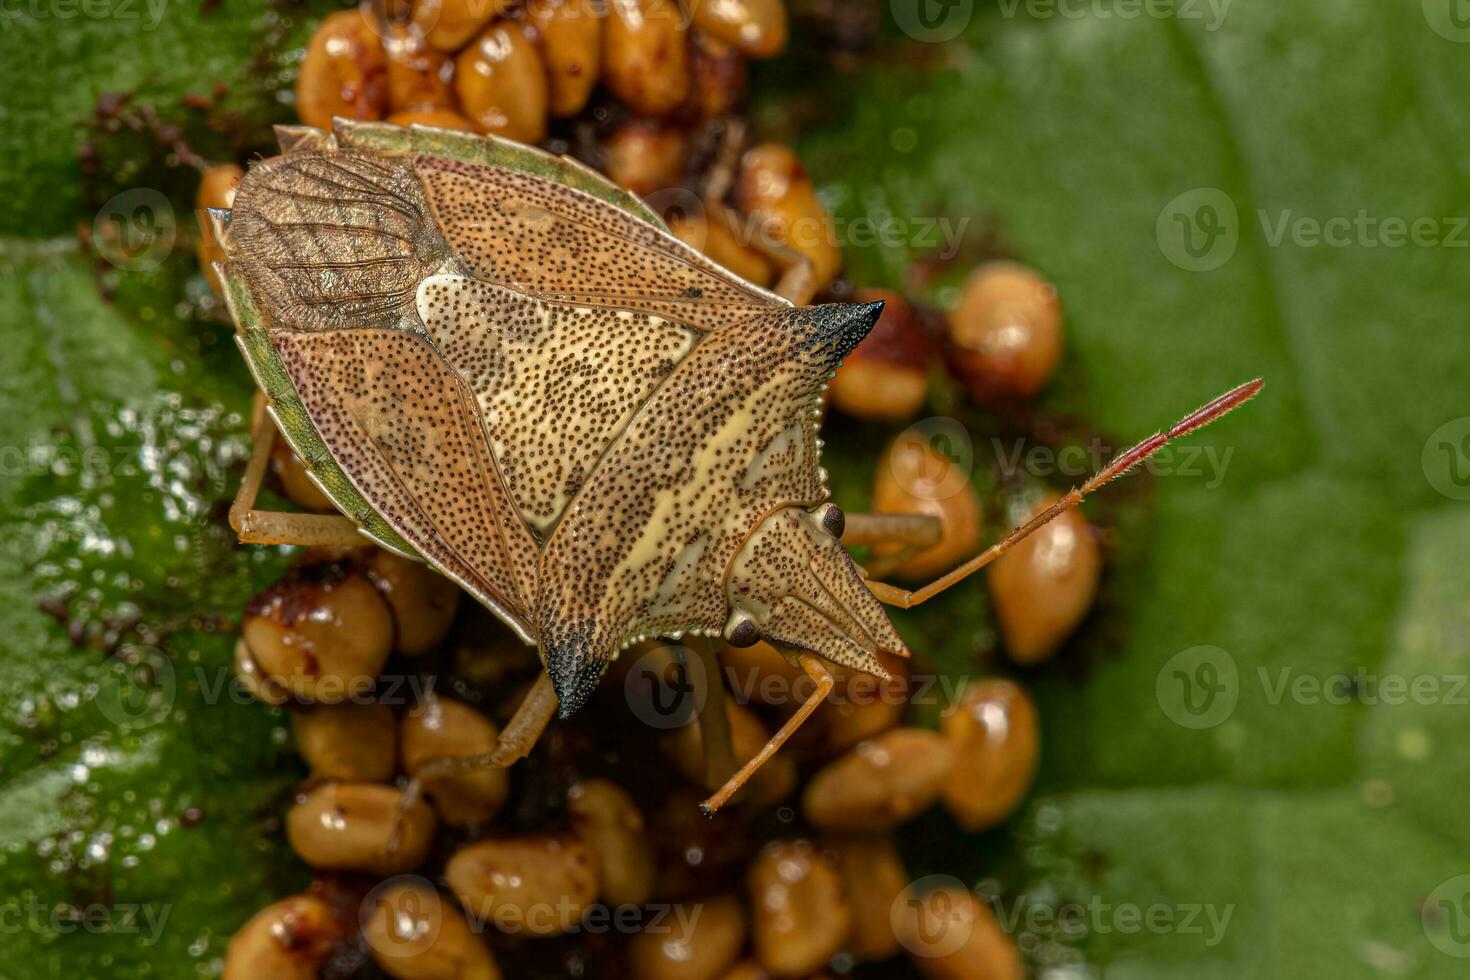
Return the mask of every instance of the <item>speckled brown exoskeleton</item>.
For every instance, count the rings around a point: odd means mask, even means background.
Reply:
[[[1173,438],[1199,427],[1255,394],[1259,381],[1242,386],[1126,452],[1044,512],[941,579],[913,592],[866,579],[842,541],[933,543],[933,520],[912,515],[844,515],[832,504],[820,458],[820,396],[834,371],[875,322],[882,304],[806,305],[810,279],[795,262],[773,293],[749,284],[677,240],[645,204],[575,162],[506,141],[432,129],[339,121],[332,132],[283,127],[281,156],[255,163],[241,182],[231,210],[210,213],[227,258],[218,268],[243,352],[266,399],[255,429],[257,446],[231,517],[242,541],[326,545],[374,543],[424,561],[466,589],[537,651],[546,669],[487,758],[445,761],[446,766],[507,765],[526,754],[554,712],[575,713],[618,653],[646,637],[722,638],[735,646],[768,640],[812,676],[816,690],[780,731],[705,804],[716,809],[795,731],[834,686],[828,663],[883,676],[877,652],[907,653],[880,603],[910,607],[946,589]],[[265,512],[253,506],[278,428],[343,516]]]

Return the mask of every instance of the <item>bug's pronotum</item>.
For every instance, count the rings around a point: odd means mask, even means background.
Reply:
[[[241,183],[232,210],[210,212],[228,259],[218,269],[245,356],[269,405],[256,421],[256,448],[231,516],[243,542],[357,545],[365,535],[386,549],[424,560],[465,588],[537,650],[546,670],[487,757],[442,761],[445,769],[510,764],[526,754],[554,712],[575,713],[618,653],[644,637],[722,638],[735,646],[769,640],[813,678],[816,691],[769,742],[704,803],[714,811],[790,736],[833,688],[828,662],[884,676],[877,652],[906,653],[881,604],[909,608],[951,587],[1169,442],[1219,417],[1259,392],[1260,381],[1245,383],[1132,448],[987,550],[928,585],[910,591],[865,578],[842,542],[932,541],[932,520],[909,515],[844,515],[831,502],[820,458],[819,399],[832,373],[876,321],[881,304],[807,306],[810,277],[796,262],[773,293],[748,284],[676,239],[642,202],[576,163],[507,141],[432,129],[339,121],[332,132],[283,127],[281,156],[254,164]],[[277,427],[343,516],[272,513],[253,508]],[[711,752],[719,752],[718,723],[710,723]]]

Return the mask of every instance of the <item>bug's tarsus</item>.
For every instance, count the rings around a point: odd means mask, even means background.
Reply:
[[[1181,419],[1166,431],[1156,433],[1121,453],[1079,487],[1073,489],[979,555],[934,581],[916,590],[906,590],[883,582],[869,581],[868,585],[880,602],[904,608],[911,608],[943,592],[996,559],[1032,533],[1062,513],[1076,506],[1090,494],[1145,460],[1168,443],[1218,419],[1258,394],[1264,385],[1261,379],[1254,379],[1235,388]]]
[[[760,751],[742,766],[716,793],[700,804],[701,812],[710,817],[721,808],[801,726],[816,708],[823,702],[833,689],[835,682],[833,675],[817,656],[802,653],[799,663],[808,676],[815,682],[816,688],[801,706],[767,742]]]
[[[230,524],[241,543],[274,545],[283,544],[307,547],[355,547],[364,543],[356,524],[340,514],[310,514],[256,510],[255,504],[267,470],[277,436],[276,426],[266,411],[264,396],[257,392],[252,417],[252,454],[229,513]]]

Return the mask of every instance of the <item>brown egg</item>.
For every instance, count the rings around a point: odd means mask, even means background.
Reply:
[[[948,458],[927,441],[913,435],[912,428],[895,439],[880,458],[874,480],[872,507],[875,512],[928,514],[939,518],[943,528],[940,542],[908,558],[891,570],[891,574],[909,579],[927,579],[947,571],[977,553],[983,524],[982,506],[979,496],[958,463]],[[880,557],[894,556],[902,550],[898,545],[874,546],[873,553]]]
[[[746,56],[757,59],[774,57],[784,50],[787,39],[787,18],[784,0],[695,0],[690,5],[694,26],[720,40],[735,46]]]
[[[854,296],[855,303],[884,302],[883,313],[866,338],[848,356],[829,385],[828,393],[833,406],[853,417],[882,421],[902,421],[913,417],[921,411],[927,400],[930,345],[912,307],[902,295],[888,290],[860,289]]]
[[[555,117],[572,117],[582,111],[597,83],[600,71],[602,52],[603,13],[596,0],[530,0],[526,8],[530,23],[535,27],[543,59],[549,72],[550,110]]]
[[[456,111],[444,109],[434,110],[409,110],[395,113],[389,116],[387,121],[393,124],[406,127],[416,125],[456,131],[476,132],[474,124]]]
[[[448,633],[458,606],[460,590],[457,585],[422,562],[407,559],[382,549],[374,549],[367,561],[367,573],[392,610],[395,626],[395,649],[411,657],[425,654],[439,645]]]
[[[624,790],[608,780],[591,779],[576,783],[569,792],[567,806],[575,832],[592,847],[597,856],[601,898],[610,905],[641,905],[647,902],[652,892],[657,871],[651,842],[648,838],[642,813]]]
[[[397,720],[387,705],[374,702],[308,706],[292,714],[293,732],[298,750],[310,768],[314,778],[324,781],[390,782],[396,773],[397,755]]]
[[[318,975],[318,969],[346,933],[345,927],[334,915],[328,903],[319,896],[300,893],[267,906],[247,921],[231,939],[226,949],[221,980],[254,980],[265,977],[287,980],[314,980]]]
[[[690,33],[691,87],[688,109],[697,121],[706,122],[728,114],[734,110],[744,93],[747,80],[746,59],[736,47],[699,31]]]
[[[726,895],[683,904],[676,912],[685,911],[685,915],[668,915],[656,926],[634,935],[628,945],[628,963],[635,980],[717,980],[735,960],[744,944],[746,933],[745,913],[737,899]]]
[[[1022,980],[1025,972],[1019,951],[1010,936],[1005,933],[988,907],[969,891],[959,888],[942,888],[920,894],[911,890],[895,907],[894,922],[898,936],[918,971],[929,980]]]
[[[373,958],[384,971],[398,980],[499,980],[502,975],[485,943],[471,928],[453,902],[426,885],[399,881],[374,890],[368,897],[373,911],[363,931]]]
[[[690,70],[685,32],[680,23],[680,7],[665,0],[609,0],[603,35],[603,82],[609,90],[637,113],[646,116],[665,116],[683,104],[690,90]]]
[[[330,498],[310,478],[305,464],[282,437],[277,437],[271,448],[270,468],[286,497],[299,506],[318,513],[334,513],[336,509]]]
[[[1062,353],[1062,307],[1054,287],[1033,270],[1015,263],[997,262],[980,266],[971,276],[949,318],[949,332],[956,365],[978,399],[1031,397],[1047,383]]]
[[[366,577],[344,562],[325,562],[300,567],[248,602],[241,634],[260,672],[274,684],[302,699],[329,703],[362,698],[372,689],[392,648],[393,624],[388,605]]]
[[[420,800],[404,811],[402,807],[403,792],[390,786],[361,783],[326,783],[311,790],[289,810],[286,820],[287,837],[295,853],[312,868],[330,871],[356,871],[387,876],[410,871],[425,862],[434,834],[436,822],[432,809]]]
[[[507,933],[535,936],[557,935],[578,926],[588,906],[596,901],[598,888],[596,857],[589,846],[576,837],[538,836],[506,839],[483,840],[462,848],[449,860],[444,877],[470,916]]]
[[[225,262],[224,250],[215,238],[206,208],[228,209],[232,207],[235,193],[244,173],[240,166],[230,163],[211,167],[204,172],[196,194],[196,213],[199,223],[200,233],[196,248],[199,267],[217,294],[222,288],[214,269],[214,264]]]
[[[488,754],[498,743],[499,729],[491,720],[464,703],[441,697],[430,692],[404,718],[401,730],[403,765],[409,776],[417,776],[435,759],[467,757]],[[509,772],[503,768],[481,767],[471,771],[424,778],[424,789],[445,823],[452,826],[465,826],[486,823],[499,811],[509,792]]]
[[[1097,595],[1102,565],[1100,547],[1088,521],[1075,507],[1049,522],[986,568],[987,583],[1008,655],[1019,664],[1035,664],[1049,659],[1088,613]],[[1032,512],[1032,516],[1056,500],[1055,494],[1047,496]]]
[[[880,661],[891,676],[889,680],[854,671],[842,670],[837,673],[839,682],[830,697],[815,713],[824,753],[833,754],[847,750],[896,726],[902,719],[907,708],[910,666],[908,660],[884,653],[879,655]]]
[[[774,842],[762,850],[750,867],[748,878],[754,948],[758,962],[775,977],[804,977],[822,968],[847,942],[852,922],[851,911],[838,870],[807,841]]]
[[[880,834],[834,836],[824,840],[823,847],[838,867],[852,916],[852,931],[846,950],[859,960],[886,960],[902,951],[892,924],[892,908],[911,881],[890,835]]]
[[[1023,688],[1007,680],[985,680],[968,684],[959,702],[942,719],[941,728],[954,749],[955,763],[944,788],[944,803],[957,822],[975,833],[1001,823],[1017,809],[1034,780],[1039,752],[1039,729],[1035,705]]]
[[[685,138],[682,130],[650,120],[636,120],[622,126],[611,135],[604,144],[606,159],[604,169],[608,177],[620,186],[640,196],[646,196],[658,189],[677,185],[682,178],[685,160]]]
[[[457,57],[454,77],[455,89],[464,115],[474,123],[480,132],[502,136],[528,144],[538,143],[545,138],[549,95],[546,72],[537,48],[520,25],[506,22],[491,24]]]
[[[387,61],[381,38],[367,12],[350,8],[326,16],[311,37],[296,83],[297,111],[302,123],[329,131],[334,117],[362,120],[381,120],[388,110]]]
[[[454,99],[451,84],[454,63],[449,56],[430,45],[422,32],[412,24],[387,24],[384,45],[387,64],[388,106],[391,113],[453,111]]]
[[[676,217],[670,221],[670,230],[679,239],[747,281],[760,286],[768,286],[775,277],[774,267],[770,260],[755,249],[741,242],[725,222],[700,214]]]
[[[427,41],[430,46],[442,52],[451,53],[461,49],[495,17],[509,8],[513,0],[414,0],[412,25]]]
[[[731,801],[737,803],[748,803],[757,808],[768,806],[787,798],[796,787],[797,777],[794,761],[778,752],[761,767]],[[701,732],[697,721],[661,735],[660,749],[686,779],[699,786],[706,786],[706,760]],[[769,739],[770,733],[753,712],[727,698],[726,707],[730,723],[732,747],[735,765],[740,765],[755,756]]]
[[[805,168],[790,148],[774,143],[766,143],[748,150],[742,160],[734,191],[736,205],[755,219],[755,230],[770,244],[787,246],[811,261],[815,285],[820,289],[830,283],[841,267],[842,255],[830,217],[818,198]]]
[[[862,743],[816,773],[808,782],[802,796],[803,812],[812,824],[827,830],[854,831],[885,829],[908,820],[934,803],[940,796],[955,760],[952,747],[940,733],[916,728],[895,728]]]
[[[242,637],[236,642],[232,664],[232,672],[244,691],[256,700],[266,704],[281,706],[290,702],[291,696],[289,691],[265,675],[254,657],[247,642]]]

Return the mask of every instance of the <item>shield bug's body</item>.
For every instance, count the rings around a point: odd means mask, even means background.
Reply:
[[[387,549],[426,561],[465,588],[537,650],[547,671],[483,764],[505,765],[524,755],[558,705],[564,717],[583,705],[609,662],[632,643],[649,637],[719,637],[740,646],[766,638],[798,662],[816,680],[816,693],[762,751],[708,802],[718,807],[797,727],[833,686],[826,662],[881,675],[878,651],[905,652],[879,601],[908,607],[944,589],[1172,438],[1205,423],[1254,394],[1258,383],[1242,387],[1132,450],[1021,529],[929,587],[911,593],[865,579],[844,550],[841,538],[922,540],[932,526],[900,515],[844,518],[829,498],[820,456],[820,397],[831,375],[876,320],[881,304],[803,306],[799,285],[774,293],[752,286],[673,237],[645,204],[578,164],[506,141],[438,130],[339,122],[333,131],[282,129],[283,156],[256,163],[242,180],[231,211],[210,213],[227,258],[219,270],[240,345],[270,406],[265,410],[343,517],[264,513],[252,508],[269,450],[258,446],[231,517],[243,540],[319,544],[373,540]],[[272,424],[260,415],[255,436],[268,443]]]

